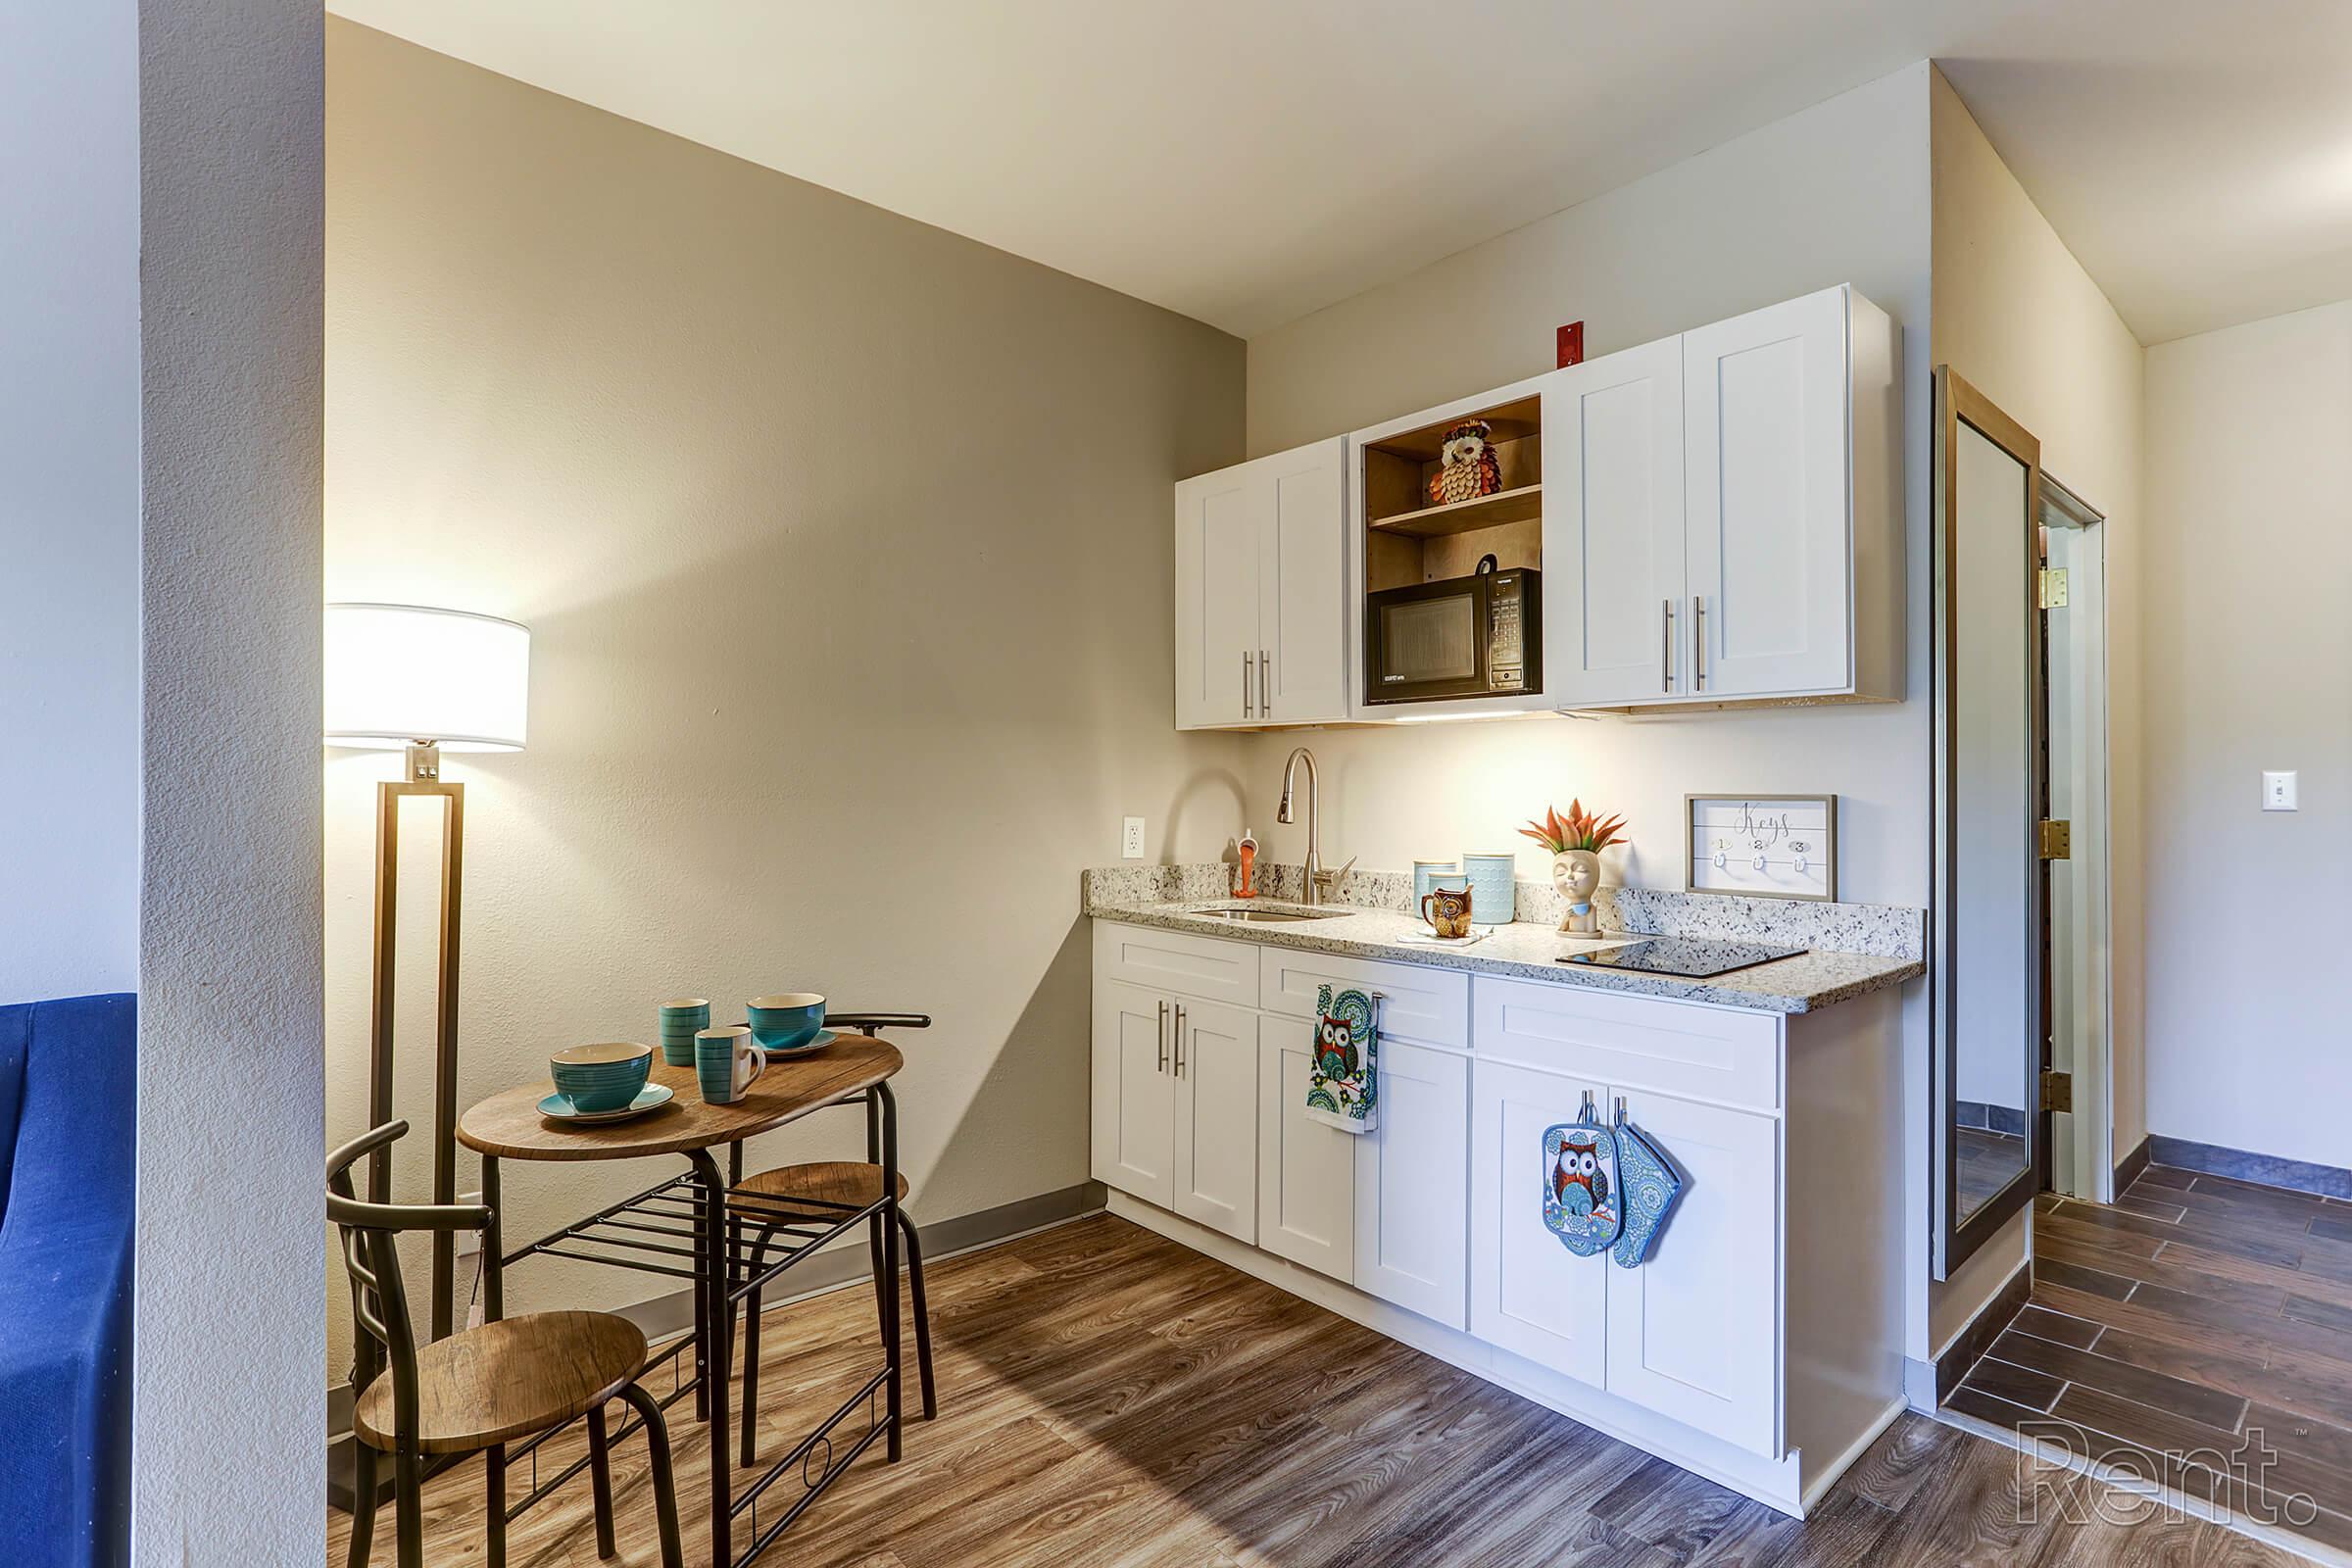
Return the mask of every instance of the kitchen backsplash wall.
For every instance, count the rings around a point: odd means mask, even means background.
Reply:
[[[1918,958],[1925,950],[1924,910],[1908,906],[1716,895],[1603,886],[1595,900],[1603,929],[1785,944],[1878,956]],[[1144,905],[1226,900],[1235,870],[1229,861],[1165,865],[1124,864],[1092,868],[1081,875],[1081,908],[1087,912]],[[1336,902],[1370,908],[1408,911],[1414,907],[1411,872],[1356,868],[1347,872]],[[1563,902],[1546,874],[1541,881],[1517,881],[1515,916],[1520,921],[1556,925]],[[1278,901],[1298,900],[1304,881],[1299,863],[1259,864],[1259,896]]]
[[[1297,859],[1304,851],[1304,823],[1287,827],[1274,822],[1285,758],[1293,745],[1306,744],[1319,761],[1320,841],[1325,863],[1405,867],[1422,858],[1450,859],[1467,851],[1515,853],[1520,878],[1548,883],[1549,855],[1516,830],[1550,805],[1565,812],[1572,802],[1627,817],[1629,844],[1603,852],[1604,881],[1632,887],[1678,890],[1685,886],[1683,833],[1687,793],[1838,794],[1838,895],[1848,901],[1924,907],[1927,904],[1928,770],[1920,704],[1842,706],[1578,720],[1554,716],[1251,737],[1244,769],[1250,819],[1267,858]]]

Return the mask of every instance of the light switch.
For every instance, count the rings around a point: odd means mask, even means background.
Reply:
[[[2263,792],[2263,810],[2268,811],[2293,811],[2298,809],[2297,773],[2291,770],[2281,771],[2265,771],[2262,776]]]
[[[1143,858],[1145,854],[1145,841],[1146,823],[1145,818],[1138,816],[1124,817],[1121,858],[1132,860]]]

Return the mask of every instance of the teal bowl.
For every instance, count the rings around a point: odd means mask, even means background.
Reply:
[[[747,1005],[747,1020],[756,1042],[764,1050],[771,1052],[791,1052],[808,1044],[822,1029],[825,1016],[825,997],[811,993],[788,993],[754,998]]]
[[[653,1055],[650,1047],[633,1043],[599,1043],[569,1048],[551,1056],[551,1077],[558,1092],[565,1096],[582,1113],[617,1109],[632,1102],[648,1081]]]

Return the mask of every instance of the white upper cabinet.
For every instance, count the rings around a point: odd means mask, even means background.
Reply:
[[[1241,728],[1567,710],[1901,698],[1905,689],[1906,602],[1898,326],[1849,286],[1843,285],[1179,484],[1176,488],[1177,721],[1180,728]],[[1541,599],[1541,670],[1502,657],[1523,644],[1477,620],[1476,594],[1455,588],[1490,564]],[[1430,489],[1457,423],[1483,420],[1495,489],[1444,503]],[[1385,615],[1447,629],[1445,661],[1404,657],[1427,649],[1380,640],[1378,677],[1365,619],[1381,594]]]
[[[1540,379],[1545,444],[1544,594],[1545,690],[1555,708],[1631,705],[1675,695],[1687,659],[1678,667],[1675,635],[1687,575],[1684,490],[1684,359],[1681,339],[1667,339],[1568,368]]]
[[[1180,482],[1175,489],[1177,724],[1181,729],[1325,722],[1346,716],[1347,637],[1343,438],[1334,438]]]
[[[1693,330],[1682,339],[1685,377],[1689,630],[1695,653],[1688,694],[1725,699],[1846,690],[1852,684],[1851,517],[1847,460],[1850,385],[1848,350],[1850,292],[1838,288]]]
[[[1560,709],[1833,698],[1899,699],[1903,694],[1903,510],[1900,492],[1897,328],[1868,300],[1843,285],[1556,372],[1543,381],[1550,474],[1546,487],[1546,686]]]

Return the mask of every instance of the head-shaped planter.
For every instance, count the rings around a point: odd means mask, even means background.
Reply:
[[[1596,853],[1587,850],[1567,850],[1554,855],[1551,869],[1552,879],[1566,906],[1560,931],[1590,931],[1596,927],[1596,919],[1591,906],[1600,882],[1600,862]]]

